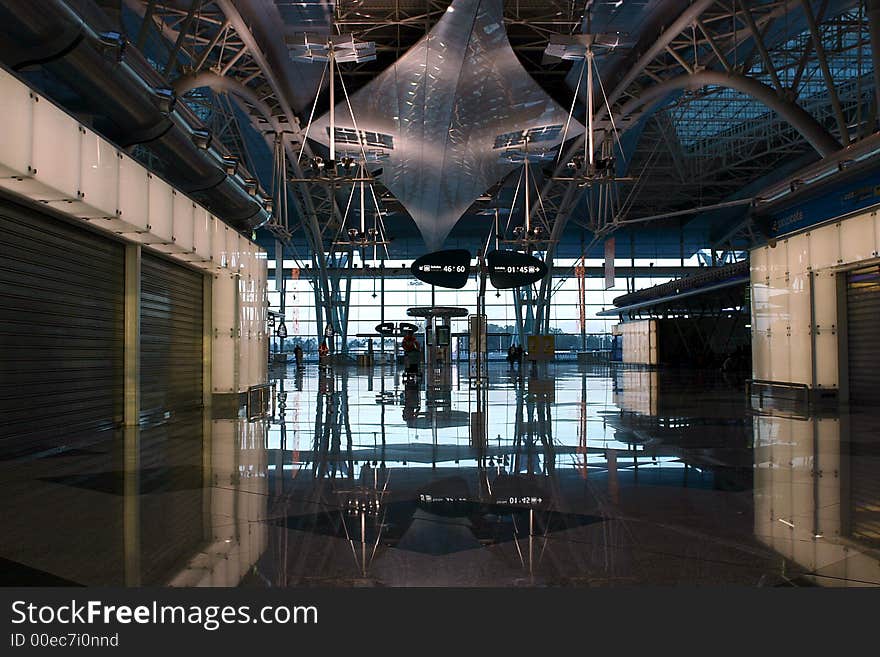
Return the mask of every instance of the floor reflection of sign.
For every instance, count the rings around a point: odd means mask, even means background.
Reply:
[[[502,507],[514,507],[537,508],[549,506],[549,500],[540,478],[528,475],[511,475],[501,474],[492,483],[492,494],[494,503]]]
[[[435,286],[453,289],[461,289],[466,285],[470,272],[471,253],[463,249],[455,249],[428,253],[417,259],[411,266],[411,272],[418,280]]]
[[[489,253],[486,258],[490,282],[495,288],[506,289],[519,287],[540,281],[546,274],[548,270],[544,262],[533,256],[523,253],[507,250],[496,250]]]
[[[529,377],[528,382],[528,401],[541,401],[555,403],[555,379],[547,378]]]
[[[469,513],[471,499],[470,486],[464,478],[457,476],[438,478],[417,491],[419,506],[433,513],[443,516],[460,516]]]

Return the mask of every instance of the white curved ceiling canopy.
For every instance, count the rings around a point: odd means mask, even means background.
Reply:
[[[446,13],[427,35],[393,65],[351,97],[357,128],[368,137],[367,151],[380,152],[383,159],[381,181],[410,213],[430,250],[439,249],[455,224],[480,195],[519,165],[502,158],[509,134],[556,125],[555,129],[531,132],[538,136],[530,149],[548,150],[558,145],[569,114],[551,99],[521,66],[508,41],[504,28],[502,0],[454,0]],[[336,108],[337,135],[347,132],[354,138],[352,118],[343,100]],[[325,144],[329,143],[329,113],[315,120],[309,136]],[[572,119],[565,138],[583,133],[583,126]],[[347,147],[337,138],[337,150]]]

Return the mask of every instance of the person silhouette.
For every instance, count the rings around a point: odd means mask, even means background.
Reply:
[[[416,339],[413,331],[409,331],[403,339],[402,346],[405,356],[406,373],[419,374],[420,346],[418,340]]]

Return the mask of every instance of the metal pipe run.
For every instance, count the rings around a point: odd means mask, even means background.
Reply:
[[[193,132],[204,128],[188,107],[176,102],[164,79],[135,48],[130,47],[96,6],[89,2],[77,2],[77,12],[61,0],[10,0],[0,4],[0,61],[24,74],[32,66],[39,66],[76,93],[82,104],[77,110],[92,116],[91,126],[109,140],[124,148],[143,143],[155,157],[150,167],[206,208],[238,230],[249,231],[265,223],[268,216],[261,199],[248,191],[235,176],[227,175],[222,156],[227,152],[220,144],[196,145]]]
[[[654,215],[634,218],[619,222],[618,225],[624,225],[636,223],[641,223],[698,213],[739,206],[753,204],[756,200],[752,198],[747,198],[707,205],[699,206],[683,210],[675,211]]]

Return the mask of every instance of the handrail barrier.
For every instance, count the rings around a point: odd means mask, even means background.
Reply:
[[[809,405],[811,400],[810,389],[808,384],[757,379],[747,379],[745,383],[746,394],[750,401],[755,397],[755,392],[757,388],[758,410],[763,409],[767,398],[784,402],[791,402]]]

